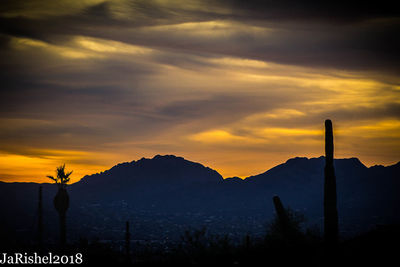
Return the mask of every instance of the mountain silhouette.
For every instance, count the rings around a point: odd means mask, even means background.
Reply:
[[[79,200],[83,194],[86,197],[85,201],[93,201],[100,202],[122,200],[134,203],[137,207],[147,208],[150,206],[165,209],[174,209],[189,208],[191,205],[202,206],[202,201],[201,197],[208,193],[212,193],[210,190],[214,188],[223,181],[222,176],[216,171],[197,163],[185,160],[184,158],[171,155],[162,156],[158,155],[150,159],[143,158],[137,161],[119,164],[104,172],[85,177],[70,187],[71,193]]]
[[[314,158],[296,157],[263,173],[242,179],[236,177],[225,179],[216,171],[197,163],[172,155],[156,156],[151,159],[145,159],[119,164],[104,172],[83,177],[80,181],[69,186],[70,206],[68,218],[70,238],[74,238],[91,233],[113,237],[111,233],[107,233],[130,218],[133,222],[133,233],[134,237],[153,238],[160,236],[177,236],[188,227],[204,225],[218,232],[236,233],[241,234],[248,232],[262,233],[265,229],[265,223],[272,219],[274,212],[271,198],[277,194],[285,204],[305,215],[308,224],[321,228],[323,212],[323,183],[324,157]],[[366,167],[356,158],[334,160],[337,179],[338,205],[341,236],[345,236],[368,230],[377,224],[400,223],[400,216],[397,211],[400,198],[400,162],[389,167],[380,166]],[[29,232],[35,219],[39,183],[0,183],[1,230],[0,237],[11,239],[23,232]],[[57,189],[54,184],[41,184],[43,188],[43,199],[44,223],[49,235],[57,219],[51,204]]]
[[[133,161],[128,163],[121,163],[102,173],[83,177],[80,181],[73,185],[77,187],[86,186],[94,187],[111,186],[123,187],[130,186],[134,187],[138,186],[155,185],[163,187],[170,186],[182,186],[194,184],[214,183],[223,180],[222,176],[216,171],[197,163],[185,160],[184,158],[171,155],[162,156],[158,155],[150,159],[143,158],[137,161]]]

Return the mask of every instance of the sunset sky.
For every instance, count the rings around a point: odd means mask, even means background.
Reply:
[[[332,119],[335,132],[335,158],[357,157],[368,166],[377,164],[390,165],[400,161],[400,11],[382,1],[361,6],[320,1],[202,0],[76,0],[45,0],[27,1],[11,0],[1,2],[0,11],[0,181],[22,181],[45,182],[59,164],[66,163],[67,170],[74,170],[71,180],[76,181],[85,175],[103,171],[118,163],[163,154],[173,154],[211,167],[226,177],[256,175],[295,156],[318,157],[324,154],[324,119]]]

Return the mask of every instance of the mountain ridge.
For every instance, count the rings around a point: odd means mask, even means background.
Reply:
[[[92,176],[106,174],[110,172],[119,168],[130,167],[133,165],[139,165],[150,161],[163,159],[183,161],[195,165],[203,167],[211,171],[217,172],[220,175],[218,171],[213,169],[198,162],[196,162],[186,159],[183,157],[170,154],[163,155],[158,154],[151,158],[142,157],[141,159],[129,161],[118,163],[106,170],[99,172],[91,174],[86,175],[70,185],[78,183],[85,179],[92,177]],[[221,174],[222,179],[226,180],[226,179],[230,180],[231,179],[235,180],[239,179],[244,180],[265,174],[286,165],[294,162],[298,163],[300,161],[304,162],[316,160],[323,160],[326,158],[324,156],[314,157],[296,156],[288,159],[284,162],[277,165],[261,173],[248,176],[243,178],[238,176],[230,177],[224,177],[223,178]],[[352,161],[360,165],[364,168],[370,169],[373,168],[384,168],[400,166],[400,161],[396,163],[389,165],[384,165],[378,164],[368,167],[364,164],[356,157],[350,157],[348,158],[335,158],[335,162],[346,161]],[[51,184],[51,182],[45,183],[47,182],[38,183],[40,182],[16,182],[0,181],[0,183],[15,183],[26,184],[30,183],[39,184]]]
[[[215,170],[198,162],[195,162],[184,158],[184,157],[167,154],[168,155],[162,155],[158,154],[151,158],[147,158],[143,157],[139,160],[135,161],[119,163],[115,165],[109,169],[99,173],[83,176],[81,180],[85,177],[103,173],[111,170],[115,167],[122,165],[128,165],[133,163],[137,163],[143,161],[156,159],[168,157],[166,158],[173,158],[186,161],[193,163],[198,164],[208,169],[218,172],[218,170]],[[243,178],[238,176],[228,177],[223,177],[223,179],[234,179],[239,178],[237,179],[245,180],[252,177],[264,174],[282,165],[300,160],[324,160],[325,158],[324,156],[314,157],[309,157],[295,156],[297,157],[290,158],[284,162],[277,165],[261,173],[253,175],[248,176]],[[349,158],[335,158],[335,162],[347,160],[353,161],[358,164],[362,165],[364,167],[369,169],[375,167],[384,167],[384,168],[393,166],[400,165],[400,161],[394,164],[390,165],[375,165],[368,167],[364,164],[356,157],[351,157]],[[76,182],[75,183],[79,182],[80,180]]]
[[[156,229],[167,229],[165,235],[169,232],[177,233],[185,227],[200,227],[204,224],[211,229],[230,233],[237,228],[238,234],[249,231],[260,234],[265,230],[263,225],[272,219],[274,212],[272,197],[277,194],[281,199],[285,207],[289,206],[294,210],[302,212],[308,220],[307,224],[320,226],[323,215],[324,157],[313,158],[299,157],[293,158],[260,174],[241,179],[236,177],[224,179],[218,172],[199,163],[193,162],[171,155],[158,155],[150,159],[143,159],[118,164],[103,172],[86,176],[78,182],[67,186],[70,197],[70,208],[68,212],[69,223],[75,236],[98,233],[98,229],[105,231],[122,224],[128,219],[136,221],[136,235],[148,234],[150,238]],[[397,211],[400,200],[400,164],[367,167],[356,158],[335,159],[335,169],[337,181],[338,207],[341,231],[343,235],[366,230],[377,224],[400,222],[400,216]],[[43,186],[43,209],[48,219],[48,227],[54,227],[57,223],[52,200],[57,191],[55,184],[43,183],[8,183],[0,182],[0,209],[4,215],[0,221],[4,233],[20,233],[22,229],[27,229],[35,216],[38,187]],[[151,227],[147,225],[150,221],[158,222]]]

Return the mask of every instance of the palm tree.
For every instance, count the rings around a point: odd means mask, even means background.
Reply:
[[[56,172],[57,176],[56,177],[50,176],[46,176],[49,178],[53,180],[59,187],[59,188],[63,188],[65,189],[67,184],[70,180],[69,176],[71,175],[73,171],[72,171],[65,173],[65,164],[61,165],[62,166],[57,167]]]
[[[66,243],[66,212],[69,206],[69,198],[68,194],[66,190],[67,184],[70,180],[69,176],[72,174],[72,171],[68,172],[65,172],[65,164],[61,165],[56,170],[57,177],[50,176],[46,176],[55,182],[58,186],[58,191],[54,199],[54,204],[55,208],[59,214],[60,224],[60,243],[63,247]]]

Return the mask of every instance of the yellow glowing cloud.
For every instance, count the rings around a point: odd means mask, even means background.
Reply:
[[[270,64],[264,61],[258,60],[241,58],[227,57],[224,57],[220,58],[212,58],[208,60],[208,61],[212,63],[217,64],[226,68],[237,68],[251,70],[255,68],[256,69],[260,69],[264,70],[269,67],[270,67]]]
[[[286,119],[296,117],[304,116],[307,114],[306,113],[295,109],[291,109],[287,108],[288,109],[282,108],[278,108],[265,113],[259,113],[253,114],[245,118],[245,121],[249,121],[250,122],[254,121],[256,122],[261,119]]]
[[[344,78],[331,76],[328,74],[324,75],[323,73],[319,74],[299,73],[289,71],[285,72],[277,73],[266,68],[262,73],[246,72],[237,72],[236,75],[232,75],[232,77],[238,80],[243,80],[251,82],[262,82],[279,81],[307,88],[312,87],[319,88],[336,92],[345,93],[345,89],[351,88],[352,90],[348,93],[357,92],[362,92],[367,90],[366,94],[382,84],[377,81],[367,79],[351,78]],[[263,66],[272,68],[278,65],[270,63]],[[287,69],[290,70],[290,65]]]
[[[323,132],[320,130],[299,129],[285,128],[265,128],[260,131],[259,130],[259,135],[270,137],[272,136],[277,138],[281,137],[294,136],[322,136]]]
[[[234,22],[230,21],[214,20],[216,21],[189,22],[168,25],[154,26],[147,26],[140,29],[143,31],[148,32],[148,31],[156,33],[158,32],[163,33],[168,32],[172,35],[190,36],[192,38],[218,38],[231,35],[241,31],[247,32],[251,32],[258,35],[265,35],[271,33],[273,29],[269,29],[264,27],[252,26]]]
[[[246,128],[247,132],[246,136],[241,136],[235,135],[225,130],[212,130],[199,133],[189,136],[189,139],[194,141],[206,143],[232,144],[236,145],[241,144],[260,144],[262,143],[267,144],[272,142],[276,142],[277,139],[288,137],[311,136],[319,136],[323,135],[323,131],[314,129],[305,129],[279,128],[272,127],[270,128]]]
[[[346,136],[358,136],[361,138],[379,138],[377,137],[386,138],[398,138],[398,142],[400,142],[400,120],[390,119],[392,120],[383,120],[377,121],[371,120],[363,122],[359,122],[358,124],[354,125],[347,125],[346,127],[340,128],[337,132],[338,134]]]
[[[299,67],[285,66],[269,63],[265,65],[258,64],[259,70],[253,68],[235,68],[234,64],[226,68],[225,75],[229,77],[237,83],[242,84],[252,85],[252,88],[260,88],[259,91],[265,91],[272,83],[276,90],[281,90],[280,94],[288,96],[297,94],[307,100],[298,102],[296,107],[299,112],[304,112],[300,109],[306,108],[310,110],[311,106],[314,111],[328,110],[332,108],[360,107],[369,108],[375,108],[391,102],[394,103],[400,103],[400,97],[395,85],[389,85],[382,82],[358,75],[344,74],[337,75],[322,70],[317,74],[314,69],[312,73],[309,68],[304,68],[300,72]]]
[[[18,50],[37,49],[66,58],[75,59],[100,58],[105,58],[109,54],[124,54],[145,55],[155,51],[145,47],[125,44],[121,42],[114,41],[96,38],[85,37],[81,36],[77,36],[72,39],[72,41],[63,45],[50,44],[42,41],[25,38],[12,37],[11,44],[13,48]]]
[[[45,52],[49,52],[56,55],[63,57],[74,59],[83,59],[87,58],[100,57],[97,54],[82,50],[66,46],[59,46],[40,41],[27,38],[21,38],[13,37],[11,41],[11,46],[15,49],[19,50],[34,49],[41,49]]]
[[[226,131],[222,130],[213,130],[209,131],[203,132],[196,134],[195,134],[189,137],[189,139],[196,141],[208,143],[218,143],[225,142],[223,143],[231,142],[235,142],[240,141],[238,142],[244,141],[247,139],[245,138],[240,136],[236,136]]]
[[[97,38],[93,38],[87,37],[79,36],[74,38],[74,42],[86,49],[91,50],[95,52],[106,53],[115,53],[138,54],[149,54],[155,50],[148,48],[141,46],[131,45],[120,42],[110,40],[106,40]]]

